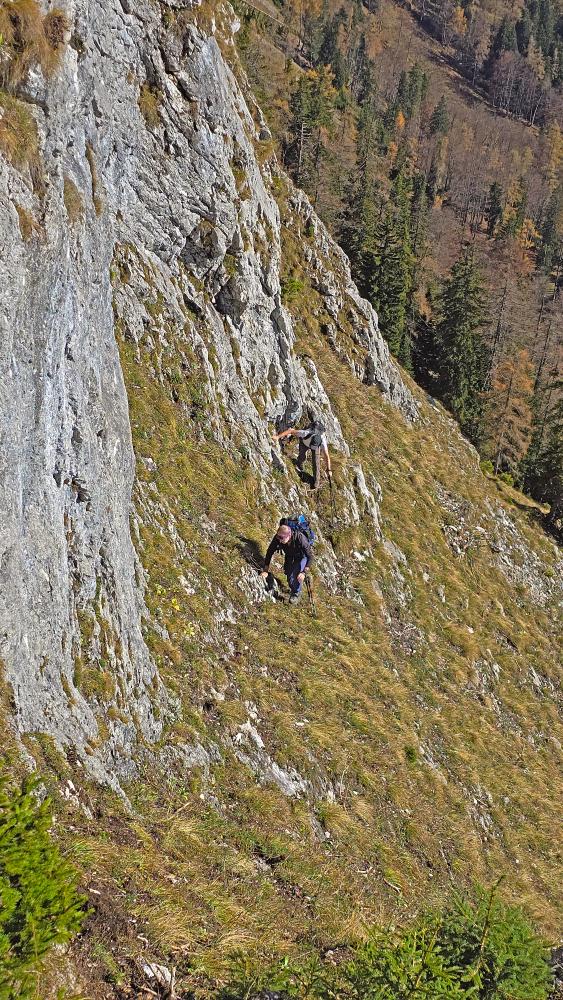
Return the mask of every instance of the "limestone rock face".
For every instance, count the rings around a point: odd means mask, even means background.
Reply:
[[[280,496],[270,474],[285,463],[271,439],[272,426],[297,422],[310,407],[326,422],[332,446],[347,454],[346,440],[312,360],[296,356],[293,323],[281,299],[281,215],[274,195],[279,169],[267,146],[269,133],[252,99],[241,89],[221,51],[213,18],[199,26],[192,20],[197,1],[74,0],[67,5],[73,33],[59,75],[47,84],[36,71],[26,80],[24,97],[40,129],[42,183],[0,156],[0,226],[2,280],[0,286],[0,661],[13,693],[13,709],[19,731],[51,733],[61,745],[72,744],[98,777],[129,773],[137,735],[157,738],[167,700],[143,639],[143,578],[130,533],[135,466],[127,401],[116,336],[162,351],[174,340],[180,352],[196,352],[204,366],[213,435],[228,448],[246,446],[250,459],[264,476],[270,497]],[[380,389],[412,421],[417,409],[382,341],[373,309],[361,300],[351,280],[349,267],[304,196],[288,186],[289,228],[309,225],[314,233],[304,252],[314,283],[335,320],[334,345],[338,350],[338,315],[346,307],[363,361],[349,361],[354,375]],[[350,472],[348,520],[370,516],[379,535],[378,503],[360,467]],[[102,681],[87,683],[89,655],[102,665]],[[36,219],[37,231],[25,241],[21,213]],[[102,710],[99,683],[114,708],[110,716]],[[227,40],[232,11],[219,10]]]

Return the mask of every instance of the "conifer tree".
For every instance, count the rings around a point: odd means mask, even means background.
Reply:
[[[553,524],[563,517],[563,396],[561,392],[563,388],[563,381],[558,386],[560,394],[550,414],[546,444],[541,456],[539,481],[537,487],[543,501],[550,504],[550,511],[547,522]]]
[[[84,898],[78,894],[76,873],[52,841],[49,832],[52,821],[50,802],[38,803],[35,793],[37,780],[31,779],[24,783],[21,789],[9,794],[4,786],[0,784],[0,1000],[31,1000],[36,996],[37,978],[41,960],[53,945],[69,941],[80,928],[84,918]]]
[[[517,45],[519,52],[523,55],[527,55],[528,46],[533,30],[533,23],[528,9],[525,8],[516,26]]]
[[[549,274],[563,256],[563,184],[551,194],[540,229],[541,237],[541,244],[538,252],[537,265]]]
[[[291,100],[291,118],[289,128],[290,140],[286,148],[286,162],[291,169],[297,183],[310,190],[318,183],[319,164],[323,153],[323,131],[329,129],[333,121],[335,95],[331,71],[324,66],[318,71],[312,71],[301,77]]]
[[[407,327],[407,309],[413,282],[414,256],[412,250],[409,224],[410,220],[410,208],[407,185],[401,173],[394,182],[394,206],[388,208],[376,228],[373,248],[365,253],[365,267],[368,296],[378,312],[382,331],[393,353],[408,370],[412,370],[412,347],[410,334]]]
[[[436,339],[438,351],[439,391],[444,402],[454,415],[469,438],[477,445],[481,441],[483,413],[482,393],[487,377],[489,356],[482,333],[486,312],[485,297],[481,276],[471,252],[467,249],[453,267],[449,279],[444,283],[439,302],[439,320],[436,327]]]
[[[326,24],[319,52],[318,61],[322,65],[331,67],[335,85],[339,90],[347,84],[345,62],[339,38],[340,32],[347,19],[345,9],[341,8]]]
[[[516,31],[514,22],[505,15],[502,19],[492,44],[486,66],[486,73],[490,76],[496,60],[501,56],[503,52],[516,52],[518,48],[517,41]]]
[[[356,166],[349,177],[346,189],[345,206],[339,221],[339,240],[350,259],[355,280],[362,294],[368,296],[369,292],[366,269],[368,249],[373,248],[377,215],[377,184],[375,173],[378,122],[372,104],[366,104],[361,110],[358,123],[358,132],[356,146]]]
[[[439,102],[434,109],[430,118],[429,125],[429,133],[431,136],[438,135],[445,135],[449,132],[450,122],[446,98],[442,96]]]
[[[495,235],[497,227],[502,217],[503,207],[503,193],[501,185],[496,180],[490,184],[486,211],[487,227],[487,231],[490,236]]]
[[[524,487],[529,494],[540,502],[549,503],[551,508],[548,520],[552,523],[563,516],[563,380],[555,379],[542,386],[537,386],[533,404],[533,416],[532,435],[529,447],[522,465],[523,473]]]
[[[502,236],[514,236],[519,233],[526,217],[527,193],[526,187],[522,178],[518,179],[514,179],[507,190],[502,216],[500,232]]]

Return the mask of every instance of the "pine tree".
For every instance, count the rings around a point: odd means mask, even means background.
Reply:
[[[533,409],[534,413],[531,442],[522,465],[524,487],[529,494],[540,502],[549,503],[551,508],[548,522],[553,524],[563,516],[563,381],[559,379],[550,382],[545,386],[537,386],[534,398]]]
[[[301,77],[291,99],[291,118],[289,128],[290,140],[286,147],[285,161],[290,168],[297,183],[309,190],[313,189],[318,182],[319,167],[323,152],[323,131],[330,129],[333,120],[335,95],[331,71],[323,67],[318,71],[312,71]]]
[[[346,191],[346,205],[339,222],[339,241],[350,259],[354,279],[362,295],[369,296],[369,280],[368,269],[372,258],[370,252],[373,247],[376,227],[377,209],[376,195],[377,189],[375,180],[357,169],[350,177]]]
[[[342,88],[347,84],[345,61],[340,42],[340,32],[347,19],[346,10],[342,8],[326,23],[318,57],[318,64],[331,67],[335,85],[338,89]]]
[[[445,190],[447,174],[447,162],[448,138],[443,135],[437,142],[433,151],[427,181],[427,194],[430,202],[434,202],[437,197]]]
[[[362,33],[353,53],[351,61],[350,83],[350,87],[352,94],[359,104],[361,106],[366,96],[366,89],[369,85],[371,76],[371,66],[367,51],[366,36]]]
[[[487,75],[490,75],[494,67],[496,60],[505,52],[516,52],[518,48],[516,31],[514,22],[505,16],[502,19],[491,47],[487,61],[485,71]]]
[[[376,228],[374,248],[365,254],[368,297],[378,312],[382,332],[392,352],[408,370],[412,370],[412,348],[410,335],[407,326],[407,307],[411,290],[414,259],[411,248],[408,218],[389,207]]]
[[[442,96],[439,102],[435,107],[430,118],[429,125],[429,133],[431,136],[438,135],[445,135],[449,132],[450,122],[446,98]]]
[[[302,19],[301,42],[301,49],[306,57],[313,65],[317,65],[319,57],[319,53],[323,38],[324,25],[326,20],[326,16],[325,3],[320,11],[317,5],[308,0],[307,6],[303,8]]]
[[[361,293],[366,297],[369,293],[366,269],[368,251],[373,248],[377,215],[377,205],[376,154],[378,138],[378,120],[371,102],[362,107],[359,115],[356,148],[356,166],[347,180],[345,206],[339,221],[338,234],[341,245],[350,258],[353,274]]]
[[[413,193],[411,207],[411,229],[412,249],[418,262],[425,257],[426,245],[426,235],[429,206],[426,179],[421,172],[414,174],[412,183]]]
[[[522,178],[512,180],[508,188],[502,213],[501,228],[500,232],[503,237],[517,235],[520,231],[526,217],[527,195],[527,190]]]
[[[525,56],[527,54],[528,46],[533,30],[533,23],[527,8],[525,8],[516,26],[516,32],[518,49],[521,54]]]
[[[524,1000],[547,1000],[552,982],[546,945],[539,939],[520,910],[506,904],[498,897],[498,883],[489,891],[477,885],[471,895],[454,892],[453,901],[440,916],[437,943],[440,954],[447,965],[465,970],[460,979],[464,982],[463,993],[474,1000],[501,1000],[509,998]]]
[[[498,225],[502,217],[503,207],[503,193],[501,185],[496,180],[490,185],[486,209],[487,231],[489,236],[494,236]]]
[[[389,112],[395,120],[398,112],[402,112],[406,120],[410,120],[416,113],[428,90],[428,78],[418,63],[415,63],[408,72],[402,71],[400,76],[395,99],[390,106]]]
[[[482,392],[486,381],[489,357],[481,331],[485,320],[485,298],[482,279],[471,252],[466,251],[453,267],[449,279],[444,283],[439,302],[439,321],[436,328],[436,339],[438,347],[439,391],[444,402],[459,422],[464,432],[476,445],[481,441],[483,412]]]
[[[311,136],[313,124],[312,97],[310,76],[301,76],[298,85],[292,96],[290,103],[291,117],[289,128],[291,139],[286,150],[286,162],[293,170],[294,176],[298,184],[302,183],[306,167],[306,152]]]
[[[546,444],[541,459],[540,474],[538,486],[543,501],[550,504],[550,511],[547,523],[554,524],[563,517],[563,398],[561,394],[550,415]],[[559,383],[559,391],[563,390],[563,383]]]
[[[32,779],[23,784],[21,790],[8,794],[4,786],[0,786],[0,1000],[31,1000],[36,997],[37,977],[41,960],[53,945],[66,943],[78,932],[84,919],[84,898],[77,893],[77,875],[50,838],[49,831],[52,821],[50,800],[39,804],[35,794],[36,780]]]
[[[552,193],[546,208],[545,215],[540,226],[541,244],[538,252],[537,261],[538,267],[542,268],[548,275],[563,257],[563,185],[562,185]]]

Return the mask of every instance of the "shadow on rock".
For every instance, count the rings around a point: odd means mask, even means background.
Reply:
[[[255,569],[259,571],[263,570],[264,560],[264,556],[262,548],[256,540],[243,536],[238,536],[238,543],[237,547],[246,562]]]

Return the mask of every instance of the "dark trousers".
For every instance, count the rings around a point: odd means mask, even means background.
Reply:
[[[305,444],[302,439],[299,439],[299,450],[297,462],[297,465],[300,470],[303,470],[303,466],[306,459],[308,451],[311,451],[311,456],[313,471],[314,488],[318,488],[320,484],[320,448],[308,448]]]
[[[297,578],[300,573],[304,572],[307,562],[307,558],[303,557],[299,563],[295,563],[285,567],[285,570],[289,587],[292,593],[295,594],[299,593],[302,585]]]

